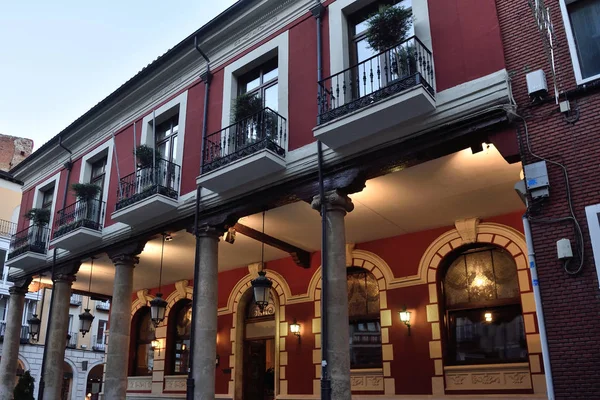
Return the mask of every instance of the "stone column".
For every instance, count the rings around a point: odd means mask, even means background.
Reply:
[[[45,343],[46,351],[43,375],[44,384],[43,393],[44,400],[62,400],[61,392],[63,381],[63,368],[65,353],[67,333],[68,334],[71,287],[75,279],[75,275],[67,273],[58,273],[53,278],[53,297],[51,311],[52,318],[49,322],[49,328]]]
[[[194,400],[215,400],[215,371],[217,328],[218,294],[218,285],[217,281],[218,269],[218,246],[220,231],[211,227],[204,227],[199,229],[199,276],[193,278],[198,279],[196,287],[196,306],[193,314],[194,334],[194,346],[192,350],[193,364],[192,374],[194,381]]]
[[[354,206],[350,198],[338,190],[325,193],[326,218],[326,236],[327,252],[325,256],[327,261],[327,270],[323,276],[323,286],[327,291],[327,297],[325,307],[327,319],[327,327],[326,338],[328,345],[327,351],[328,369],[331,382],[331,399],[340,400],[351,400],[350,369],[348,297],[347,287],[345,224],[344,218],[347,213],[353,210]],[[314,209],[321,211],[321,196],[315,196],[312,203]]]
[[[105,372],[104,399],[126,399],[131,319],[131,312],[133,285],[133,270],[139,260],[136,256],[140,253],[140,248],[117,251],[108,253],[115,266],[115,273],[109,320],[110,330]]]
[[[0,363],[0,400],[11,400],[13,397],[13,391],[16,381],[16,373],[18,366],[18,355],[19,349],[22,317],[24,306],[25,295],[27,292],[28,283],[31,281],[29,279],[26,284],[22,286],[16,284],[9,289],[10,297],[2,350],[2,357]]]

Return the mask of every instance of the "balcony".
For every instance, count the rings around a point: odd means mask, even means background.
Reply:
[[[96,301],[95,304],[96,310],[106,311],[110,311],[110,302],[108,301],[103,301],[105,302],[100,301]]]
[[[287,145],[287,122],[285,118],[269,108],[265,108],[259,112],[253,115],[207,136],[204,141],[204,146],[202,174],[197,180],[197,184],[218,193],[224,192],[238,186],[242,183],[258,180],[275,172],[285,169],[285,157]]]
[[[66,347],[72,349],[76,349],[77,347],[78,332],[68,332],[67,337],[67,342]]]
[[[0,219],[0,237],[10,238],[11,236],[15,234],[16,230],[16,224],[12,222],[6,220]]]
[[[70,299],[70,305],[75,306],[81,306],[82,302],[82,295],[76,294],[71,294]]]
[[[4,339],[5,332],[6,326],[6,322],[0,322],[0,341],[1,343]]]
[[[72,251],[90,246],[100,242],[102,238],[102,226],[104,218],[105,203],[95,198],[90,200],[80,200],[70,205],[59,211],[55,223],[51,245],[66,250]]]
[[[20,344],[28,344],[29,342],[30,337],[29,334],[29,326],[26,325],[21,327],[20,336]]]
[[[45,264],[50,229],[46,226],[32,225],[18,232],[12,236],[9,248],[9,252],[6,264],[7,266],[21,269],[25,271]]]
[[[115,212],[111,214],[113,220],[130,225],[134,225],[154,219],[177,208],[178,204],[180,177],[180,166],[163,159],[158,159],[154,166],[139,168],[133,173],[121,179],[118,191],[118,198]]]
[[[106,347],[103,336],[99,336],[95,335],[92,338],[92,350],[95,351],[100,352],[104,352]]]
[[[314,136],[332,148],[338,148],[353,142],[360,140],[434,110],[436,106],[435,101],[433,62],[432,53],[415,36],[385,51],[331,76],[319,82],[319,124],[314,130]]]

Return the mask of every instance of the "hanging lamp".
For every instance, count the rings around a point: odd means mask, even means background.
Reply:
[[[270,290],[272,286],[271,280],[266,277],[266,271],[262,270],[258,272],[258,277],[251,281],[254,293],[254,299],[256,304],[262,312],[269,303],[270,297]],[[261,268],[264,268],[264,241],[263,239],[261,249]],[[262,232],[264,236],[265,230],[265,212],[263,210]]]
[[[93,270],[94,257],[91,257],[90,277],[89,280],[88,293],[87,306],[84,311],[84,312],[79,315],[80,326],[80,330],[83,338],[91,330],[91,326],[94,319],[94,317],[90,312],[89,304],[91,295],[91,285]]]
[[[164,252],[164,246],[167,235],[166,233],[162,233],[162,239],[161,258],[160,262],[159,285],[159,291],[156,295],[154,299],[150,301],[151,313],[151,318],[156,328],[165,318],[166,308],[168,303],[162,298],[161,288],[162,284],[162,275]]]
[[[29,326],[29,334],[32,340],[37,342],[41,324],[41,320],[37,317],[37,305],[39,302],[39,294],[41,290],[41,273],[39,279],[37,296],[36,305],[36,312],[32,316],[32,318],[28,319],[27,322]]]

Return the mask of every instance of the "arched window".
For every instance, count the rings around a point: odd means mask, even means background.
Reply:
[[[151,346],[151,342],[155,337],[155,328],[152,322],[150,308],[146,306],[137,311],[132,320],[132,356],[130,359],[132,362],[130,369],[130,374],[134,376],[148,376],[152,374],[154,359],[154,351]]]
[[[168,366],[167,373],[174,375],[182,375],[187,374],[188,370],[190,351],[191,323],[192,305],[191,300],[185,299],[179,301],[174,305],[169,314],[168,339],[168,347],[169,351],[166,358]]]
[[[505,251],[495,247],[477,247],[452,255],[442,285],[445,303],[447,336],[446,363],[449,365],[503,363],[527,361],[527,353],[516,264],[512,256]]]
[[[381,337],[379,291],[377,281],[371,273],[361,268],[352,267],[347,269],[348,304],[349,318],[351,369],[382,368],[382,356]]]

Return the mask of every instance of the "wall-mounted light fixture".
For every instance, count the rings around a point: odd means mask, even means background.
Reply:
[[[297,321],[295,317],[292,324],[290,324],[290,331],[297,337],[300,342],[301,339],[300,328],[301,328],[300,324]]]
[[[155,336],[154,338],[151,342],[151,347],[154,351],[158,350],[158,354],[160,357],[161,351],[160,340],[158,340]]]
[[[491,323],[493,320],[493,316],[491,312],[485,312],[484,316],[485,320],[487,323]]]
[[[401,321],[402,322],[407,326],[408,330],[408,336],[412,335],[411,334],[411,324],[410,322],[411,312],[407,310],[406,306],[404,306],[402,311],[399,312],[399,316]]]
[[[236,232],[235,228],[231,227],[229,227],[227,231],[224,233],[223,238],[225,242],[232,244],[235,242],[236,236]]]
[[[216,356],[215,365],[215,367],[218,367],[220,363],[220,357],[218,353]]]

